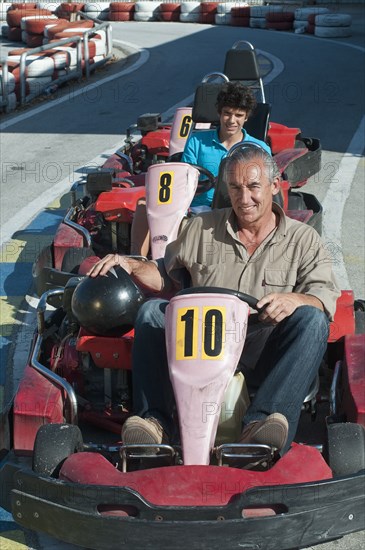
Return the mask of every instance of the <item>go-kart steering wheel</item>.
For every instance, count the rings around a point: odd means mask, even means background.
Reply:
[[[245,302],[259,313],[260,313],[266,308],[258,308],[257,304],[259,300],[252,296],[238,291],[221,287],[190,287],[192,288],[187,288],[180,291],[176,294],[177,296],[181,295],[201,293],[220,293],[232,295],[237,297],[241,300]]]
[[[201,166],[195,164],[189,163],[188,164],[197,169],[201,175],[205,176],[208,178],[201,181],[199,179],[198,185],[196,191],[196,195],[198,195],[208,191],[215,186],[216,177],[207,169]]]

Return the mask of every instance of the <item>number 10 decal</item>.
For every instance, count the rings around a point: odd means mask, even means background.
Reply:
[[[176,332],[176,360],[200,359],[207,360],[221,359],[224,354],[224,330],[226,318],[226,307],[221,307],[196,306],[192,307],[178,308]],[[198,346],[199,340],[199,319],[201,319],[201,330],[200,339],[202,343],[201,347]]]
[[[173,180],[174,172],[162,172],[160,176],[158,188],[158,204],[167,204],[171,203],[172,199],[172,194]]]

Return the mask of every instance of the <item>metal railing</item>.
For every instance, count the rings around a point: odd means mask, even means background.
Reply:
[[[23,105],[38,96],[51,86],[57,86],[68,81],[81,78],[83,74],[82,61],[84,59],[84,71],[86,79],[89,79],[91,71],[104,64],[112,58],[112,27],[110,22],[101,22],[94,27],[85,30],[82,37],[78,36],[73,36],[69,38],[65,38],[51,44],[47,44],[34,48],[28,50],[21,54],[19,66],[20,78],[20,91],[19,104]],[[71,43],[76,45],[76,67],[68,68],[67,73],[39,87],[36,91],[27,94],[26,77],[27,58],[29,56],[59,47],[64,47]],[[104,58],[90,65],[89,44],[89,36],[102,30],[105,34],[106,52]],[[9,109],[9,100],[8,96],[9,82],[8,59],[1,60],[2,67],[1,88],[2,99],[0,102],[1,109],[8,113]],[[89,16],[84,19],[92,19]]]

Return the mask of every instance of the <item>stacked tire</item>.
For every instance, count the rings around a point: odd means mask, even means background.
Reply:
[[[7,111],[13,111],[16,107],[17,101],[15,92],[15,88],[16,84],[15,79],[11,72],[8,72],[8,77],[6,82],[7,102],[7,108],[6,106]],[[2,95],[3,86],[2,82],[3,76],[2,72],[2,68],[0,68],[0,100],[1,104],[4,99]]]
[[[159,19],[159,14],[160,2],[151,0],[147,1],[137,1],[135,7],[134,20],[137,21],[144,22],[155,21]]]
[[[282,11],[284,12],[270,12],[266,14],[266,28],[271,30],[288,31],[293,30],[294,12],[288,12]]]
[[[109,16],[110,8],[110,4],[106,2],[102,2],[98,3],[85,3],[83,10],[88,16],[99,20],[104,21],[108,20]]]
[[[309,23],[309,17],[313,16],[318,15],[329,13],[329,8],[313,7],[309,7],[307,8],[297,8],[294,13],[294,17],[293,26],[294,30],[298,32],[306,32],[310,34],[314,34],[314,23]]]
[[[50,23],[45,26],[44,31],[44,38],[43,43],[46,44],[51,40],[55,40],[58,34],[62,33],[66,30],[72,30],[75,32],[83,32],[87,29],[93,28],[95,22],[88,20],[83,20],[71,22],[64,20],[59,20],[54,24]]]
[[[108,18],[111,21],[131,21],[134,19],[135,7],[135,2],[110,2],[110,8]]]
[[[47,25],[51,23],[55,20],[58,21],[58,18],[54,15],[42,15],[40,16],[29,16],[22,18],[21,23],[22,37],[22,41],[30,48],[35,48],[43,45],[44,34],[44,30]]]
[[[249,6],[242,6],[240,7],[232,7],[231,12],[231,25],[234,26],[249,27],[250,25],[251,7]]]
[[[8,39],[11,41],[22,41],[22,37],[21,20],[25,17],[38,17],[46,15],[51,17],[52,13],[50,10],[32,9],[16,8],[18,9],[8,9],[6,16],[6,21],[9,27],[8,34]],[[22,6],[24,4],[19,4]]]
[[[200,6],[200,10],[199,23],[204,24],[215,24],[215,16],[217,12],[217,10],[218,2],[205,2],[203,1]]]
[[[167,3],[162,3],[160,6],[160,12],[159,17],[161,21],[165,21],[167,22],[171,21],[176,22],[180,21],[180,10],[181,8],[180,3],[175,3],[165,2]]]
[[[84,3],[73,2],[67,3],[61,3],[57,8],[54,13],[60,18],[65,19],[70,21],[72,18],[72,14],[76,14],[78,11],[82,11],[85,5]]]
[[[215,24],[220,25],[231,25],[232,21],[232,18],[231,11],[233,7],[237,7],[237,3],[231,2],[223,2],[218,4],[217,9],[217,13],[215,17]]]
[[[261,6],[254,5],[256,6],[251,6],[250,13],[250,28],[259,28],[263,29],[267,28],[267,23],[266,16],[269,14],[280,13],[284,11],[283,6],[267,6],[259,5]]]
[[[313,15],[309,17],[309,23],[314,25],[314,35],[318,37],[329,38],[342,38],[351,36],[352,32],[351,31],[352,19],[351,15],[335,13],[327,13],[329,14],[317,15]]]
[[[31,95],[36,96],[41,94],[45,87],[49,86],[52,83],[54,70],[55,70],[54,62],[49,56],[42,54],[29,55],[26,59],[26,69],[25,73],[26,81],[26,95]],[[21,55],[8,55],[8,66],[15,80],[15,91],[17,99],[20,100],[20,66],[19,66]]]
[[[198,23],[200,18],[200,2],[194,1],[187,1],[181,3],[181,7],[180,20],[181,22]]]

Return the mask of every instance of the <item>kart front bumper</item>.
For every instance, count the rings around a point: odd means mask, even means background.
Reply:
[[[142,495],[130,488],[95,485],[82,485],[37,476],[25,462],[7,460],[0,471],[0,505],[9,510],[20,525],[32,530],[44,532],[62,541],[98,550],[119,550],[123,548],[137,550],[157,549],[176,550],[194,549],[213,550],[244,548],[254,550],[287,550],[330,541],[347,534],[365,529],[365,471],[346,477],[311,483],[256,487],[244,492],[224,506],[198,506],[190,507],[156,506],[146,501]],[[247,517],[247,511],[256,509],[255,517]],[[269,507],[277,509],[275,515],[267,515]],[[116,516],[111,510],[123,510],[125,514]],[[256,515],[259,508],[265,516]]]

